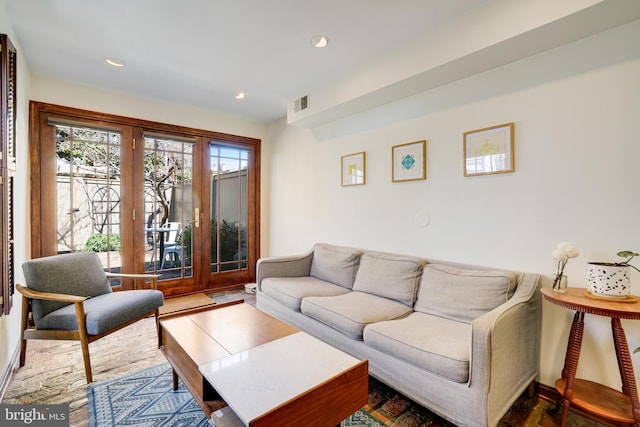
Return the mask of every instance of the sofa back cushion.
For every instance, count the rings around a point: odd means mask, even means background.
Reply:
[[[365,253],[360,258],[360,265],[357,272],[353,288],[354,290],[379,296],[397,301],[412,307],[415,301],[416,291],[420,278],[422,267],[427,261],[416,258],[377,253]]]
[[[352,290],[360,256],[360,252],[353,249],[323,244],[315,244],[310,272],[310,276],[344,287]]]
[[[415,307],[415,311],[426,313],[468,323],[485,313],[506,302],[514,293],[518,275],[512,272],[502,271],[465,269],[441,264],[429,264],[424,267]]]

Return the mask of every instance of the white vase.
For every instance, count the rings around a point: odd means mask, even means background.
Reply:
[[[630,294],[630,283],[629,266],[610,263],[591,262],[587,264],[587,288],[593,295],[614,298],[624,298]]]

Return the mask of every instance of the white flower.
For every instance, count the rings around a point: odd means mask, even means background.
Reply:
[[[575,258],[579,255],[579,251],[575,246],[571,245],[564,247],[564,253],[570,258]]]
[[[568,258],[576,258],[579,254],[579,250],[571,243],[566,241],[562,241],[557,245],[556,249],[552,254],[553,257],[562,261],[567,260],[559,255],[562,254]]]
[[[563,241],[559,243],[558,242],[557,249],[564,251],[565,247],[569,246],[573,246],[574,245],[570,242],[567,241]]]
[[[575,258],[579,255],[579,251],[571,242],[561,241],[557,246],[552,252],[552,257],[556,260],[556,277],[561,277],[563,274],[567,263],[570,258]],[[554,279],[554,289],[559,286],[559,282]]]
[[[554,249],[551,254],[553,258],[558,260],[559,261],[565,261],[569,258],[568,257],[563,251],[559,249]]]

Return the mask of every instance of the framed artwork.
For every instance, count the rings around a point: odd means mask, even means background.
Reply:
[[[514,157],[514,123],[507,123],[499,125],[467,132],[463,133],[464,171],[464,176],[472,176],[515,172]]]
[[[398,182],[420,180],[426,180],[426,140],[422,140],[392,147],[392,182]]]
[[[347,186],[364,185],[366,181],[365,172],[365,152],[360,152],[351,154],[341,157],[341,182],[342,186]]]

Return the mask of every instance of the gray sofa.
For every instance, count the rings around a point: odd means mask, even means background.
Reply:
[[[539,365],[541,313],[540,280],[537,274],[521,273],[317,243],[311,252],[297,256],[264,258],[258,261],[256,287],[258,308],[360,359],[368,359],[370,375],[459,426],[493,426],[535,379]]]

